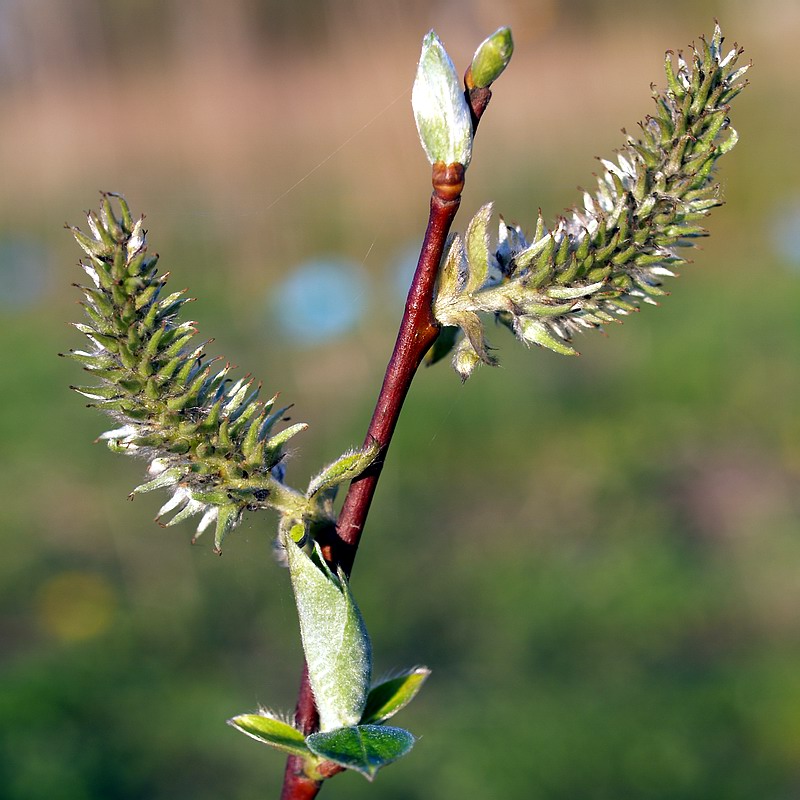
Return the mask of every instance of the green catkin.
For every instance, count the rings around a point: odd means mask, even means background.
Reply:
[[[455,236],[446,255],[454,272],[464,277],[460,283],[441,282],[433,309],[440,324],[469,334],[452,345],[457,347],[452,363],[464,380],[479,363],[497,364],[484,340],[482,325],[475,326],[475,312],[492,314],[526,344],[536,344],[564,354],[574,353],[571,343],[575,333],[621,317],[665,294],[662,279],[674,275],[673,267],[685,262],[674,248],[688,246],[708,232],[698,223],[719,203],[719,186],[711,180],[717,159],[732,149],[738,137],[728,122],[729,103],[744,85],[741,79],[749,65],[735,67],[741,50],[722,51],[722,33],[718,25],[710,41],[692,49],[691,64],[679,57],[677,70],[669,52],[665,62],[668,90],[654,94],[658,114],[641,122],[642,139],[627,138],[615,162],[600,159],[604,167],[595,194],[584,192],[584,203],[549,231],[539,220],[533,241],[528,243],[520,227],[500,223],[498,244],[489,255],[489,267],[470,263],[471,248],[464,248]],[[487,236],[491,206],[484,206],[470,224],[472,238]],[[473,268],[489,275],[477,289],[470,279]],[[567,307],[560,304],[564,288],[576,302]]]

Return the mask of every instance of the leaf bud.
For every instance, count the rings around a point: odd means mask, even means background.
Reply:
[[[442,43],[434,31],[430,31],[424,38],[417,72],[412,92],[412,105],[421,143],[431,164],[441,162],[447,165],[457,163],[468,167],[471,157],[473,132],[469,108],[453,64]]]
[[[502,73],[509,63],[513,52],[513,42],[510,27],[501,27],[481,43],[475,53],[468,73],[467,82],[469,88],[488,88]]]

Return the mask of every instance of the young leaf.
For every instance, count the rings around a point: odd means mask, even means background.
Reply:
[[[376,459],[380,451],[380,446],[377,441],[372,441],[370,445],[360,450],[350,451],[344,454],[331,464],[326,467],[310,481],[306,494],[310,498],[321,491],[329,489],[357,477]]]
[[[241,714],[227,721],[229,725],[256,740],[293,755],[309,757],[310,753],[305,743],[305,739],[302,733],[289,724],[271,716],[265,711],[258,714]]]
[[[380,768],[400,758],[409,752],[415,743],[413,735],[403,729],[379,725],[358,725],[310,735],[305,741],[310,751],[320,757],[329,760],[346,768],[358,771],[371,781]]]
[[[375,723],[381,723],[393,716],[412,701],[430,674],[430,670],[426,667],[417,667],[402,675],[387,680],[372,687],[368,695],[366,705],[361,719],[362,724]]]
[[[443,326],[440,331],[439,335],[430,350],[426,353],[424,361],[426,366],[431,366],[448,355],[456,344],[461,333],[459,328],[455,326]]]
[[[466,256],[469,268],[466,284],[464,288],[466,292],[471,293],[480,289],[489,276],[490,263],[493,259],[493,255],[490,251],[488,229],[493,210],[492,203],[487,203],[478,211],[469,224],[465,237],[465,246]]]
[[[317,547],[315,554],[317,563],[287,535],[283,540],[298,611],[302,642],[308,666],[309,678],[319,713],[321,731],[327,731],[356,724],[361,719],[371,678],[371,646],[366,627],[343,575],[334,576],[327,568]]]

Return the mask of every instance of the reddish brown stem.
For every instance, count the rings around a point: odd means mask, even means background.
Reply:
[[[425,354],[437,338],[439,331],[432,309],[434,287],[447,235],[460,203],[460,193],[463,186],[463,168],[459,165],[434,165],[434,192],[431,197],[429,220],[417,267],[407,300],[405,311],[392,355],[388,364],[380,394],[366,435],[365,444],[375,441],[380,445],[379,457],[373,465],[351,483],[337,523],[338,540],[330,547],[331,560],[341,565],[348,575],[351,571],[355,554],[388,448],[413,378]]]
[[[303,772],[304,760],[298,756],[289,756],[287,760],[282,791],[280,796],[281,800],[313,800],[317,795],[323,782],[314,780],[306,776]]]
[[[463,186],[463,167],[456,165],[446,168],[434,165],[434,191],[431,198],[429,220],[417,267],[408,296],[402,322],[365,440],[366,444],[376,440],[380,446],[380,453],[375,463],[350,485],[337,525],[337,535],[323,545],[323,554],[329,562],[341,565],[347,574],[351,572],[356,551],[387,451],[405,399],[414,376],[425,354],[438,336],[439,328],[433,316],[432,303],[437,272],[450,226],[460,204],[460,191]],[[319,791],[322,783],[306,776],[303,771],[303,758],[291,755],[287,760],[281,800],[311,800]],[[306,735],[316,729],[318,718],[307,672],[304,666],[294,722]]]
[[[322,781],[311,779],[304,772],[304,759],[299,756],[289,756],[286,765],[281,800],[312,800],[317,794],[321,786]],[[295,715],[295,726],[306,735],[311,734],[318,726],[318,715],[308,677],[307,667],[304,663]]]
[[[450,227],[459,207],[464,183],[464,168],[461,164],[433,164],[433,191],[427,228],[396,341],[365,439],[365,446],[377,441],[381,449],[376,461],[350,484],[333,536],[321,544],[324,557],[331,564],[340,565],[349,577],[360,539],[389,445],[412,380],[425,355],[437,338],[439,331],[432,309],[437,275]],[[290,755],[286,765],[281,800],[313,800],[324,781],[312,779],[303,773],[303,758]],[[318,717],[305,664],[294,718],[297,727],[307,735],[317,729]],[[472,115],[474,132],[491,96],[491,92],[468,89],[465,93]],[[341,770],[335,767],[324,774],[326,778]]]

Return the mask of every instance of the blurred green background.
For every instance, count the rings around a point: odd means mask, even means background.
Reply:
[[[727,204],[710,217],[710,234],[662,307],[579,343],[579,360],[523,349],[497,330],[501,369],[481,369],[464,387],[445,363],[418,375],[378,491],[353,583],[373,636],[378,672],[425,662],[434,672],[422,695],[397,721],[421,737],[414,753],[369,785],[356,775],[341,775],[323,790],[329,798],[784,799],[800,797],[800,313],[800,168],[797,156],[800,7],[796,1],[394,0],[0,0],[0,431],[2,506],[0,585],[0,796],[9,800],[253,799],[278,796],[282,757],[225,727],[224,719],[260,705],[292,708],[301,656],[287,577],[271,560],[272,517],[250,517],[230,538],[220,560],[205,540],[190,548],[191,525],[163,531],[151,521],[163,497],[125,501],[143,467],[90,443],[109,424],[66,387],[82,380],[78,366],[55,355],[82,342],[75,330],[79,251],[61,225],[97,205],[99,188],[120,191],[147,217],[151,243],[176,288],[191,287],[193,317],[218,352],[265,380],[312,428],[297,441],[287,477],[296,484],[363,437],[402,307],[401,279],[424,227],[430,179],[409,106],[420,37],[433,25],[462,69],[480,40],[501,24],[511,24],[518,49],[481,126],[458,228],[487,200],[529,230],[540,205],[549,220],[577,199],[576,184],[592,186],[595,154],[607,156],[651,109],[649,83],[663,83],[662,54],[711,31],[715,15],[757,65],[731,116],[742,141],[720,165]],[[285,319],[297,275],[311,275],[315,302]],[[335,325],[325,304],[330,276],[341,275]]]

